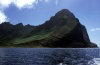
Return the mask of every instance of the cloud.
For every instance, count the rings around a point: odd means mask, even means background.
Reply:
[[[13,0],[13,4],[17,6],[19,9],[24,8],[31,8],[36,4],[38,3],[38,0]]]
[[[46,3],[50,1],[51,0],[0,0],[0,23],[5,22],[3,21],[7,21],[7,17],[4,13],[3,11],[7,8],[12,4],[16,6],[16,7],[20,9],[25,8],[32,8],[33,7],[40,2],[42,2]]]
[[[0,7],[6,8],[10,6],[12,4],[13,4],[20,9],[23,8],[28,8],[33,7],[33,5],[37,4],[39,0],[0,0],[0,4],[1,6]]]
[[[9,6],[12,2],[14,0],[0,0],[0,8],[5,8]]]
[[[7,21],[7,17],[1,10],[0,13],[0,23]]]
[[[50,1],[48,0],[0,0],[0,4],[1,6],[0,7],[8,7],[12,4],[13,4],[20,9],[23,8],[30,8],[34,6],[36,4],[38,4],[38,2],[45,2],[46,3]]]
[[[89,31],[95,32],[96,31],[100,31],[100,28],[94,28]]]

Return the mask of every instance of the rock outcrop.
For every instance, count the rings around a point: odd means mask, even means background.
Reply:
[[[43,24],[38,26],[34,26],[28,25],[24,26],[22,23],[15,25],[13,25],[7,22],[0,24],[0,45],[4,45],[2,44],[9,46],[16,46],[20,47],[18,46],[25,47],[54,47],[58,48],[56,47],[67,48],[82,48],[97,47],[97,45],[92,43],[91,42],[88,35],[87,31],[84,25],[83,25],[79,22],[78,18],[75,17],[73,13],[72,13],[68,10],[66,9],[64,9],[60,11],[50,18],[51,19],[47,21]],[[7,40],[6,42],[4,41]]]

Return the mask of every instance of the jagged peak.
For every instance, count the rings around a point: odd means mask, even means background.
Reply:
[[[19,23],[15,25],[18,26],[20,26],[18,25],[23,26],[23,23]]]
[[[69,13],[71,12],[67,9],[63,9],[58,12],[59,13]]]
[[[4,22],[2,23],[0,24],[2,25],[13,25],[9,22]]]
[[[26,27],[35,27],[35,26],[28,24],[26,25],[24,26]]]
[[[62,17],[71,18],[75,18],[74,14],[67,9],[63,9],[61,10],[58,12],[57,12],[55,16],[58,17]]]

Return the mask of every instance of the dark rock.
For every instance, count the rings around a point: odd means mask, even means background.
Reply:
[[[90,40],[86,29],[84,25],[81,24],[77,18],[75,18],[75,17],[69,10],[65,9],[64,9],[60,11],[55,15],[56,16],[51,17],[51,19],[44,24],[42,25],[48,25],[45,27],[50,27],[48,29],[50,30],[53,26],[53,29],[56,25],[56,32],[55,32],[51,35],[52,37],[50,38],[53,38],[49,41],[45,43],[47,43],[46,46],[55,47],[72,47],[76,48],[81,47],[81,48],[88,47],[97,47],[97,45],[90,42]],[[66,31],[61,31],[60,33],[60,28],[62,29],[64,29],[60,27],[63,27],[63,26],[67,26],[66,29]],[[69,31],[67,28],[67,27],[71,29]]]
[[[37,46],[44,47],[53,47],[70,48],[82,48],[97,47],[97,45],[93,43],[91,43],[86,29],[85,26],[80,23],[78,19],[74,16],[74,14],[69,11],[70,10],[64,9],[60,11],[50,18],[51,19],[47,21],[43,24],[38,26],[33,26],[29,25],[29,24],[24,26],[22,23],[16,24],[18,25],[13,25],[8,22],[3,22],[5,23],[0,24],[0,42],[4,42],[1,44],[0,45],[3,45],[4,43],[4,47],[6,45],[16,46],[27,47],[39,47]]]

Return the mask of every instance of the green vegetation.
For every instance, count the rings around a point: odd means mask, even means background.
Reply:
[[[51,34],[52,33],[49,33],[45,34],[39,34],[35,35],[25,38],[21,38],[15,39],[13,43],[16,44],[26,43],[29,42],[37,40],[42,40],[40,39],[48,38]]]
[[[8,22],[3,22],[5,23],[0,24],[0,46],[13,47],[40,47],[38,48],[43,47],[43,48],[46,47],[64,47],[62,48],[67,47],[90,47],[88,46],[94,47],[98,47],[94,44],[91,44],[91,43],[88,36],[87,32],[84,26],[80,24],[79,20],[76,18],[75,17],[71,12],[65,9],[62,10],[55,14],[57,15],[51,17],[50,20],[46,21],[45,23],[38,26],[24,25],[22,23],[16,24],[18,25],[13,25]]]

